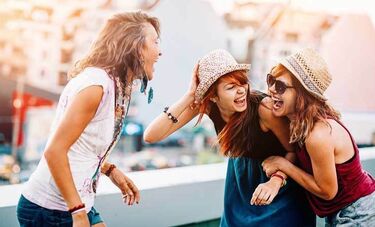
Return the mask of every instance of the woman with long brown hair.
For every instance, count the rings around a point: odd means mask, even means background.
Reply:
[[[159,116],[147,127],[144,136],[145,142],[156,142],[162,140],[194,118],[199,115],[198,123],[205,113],[212,120],[218,135],[218,140],[222,154],[229,156],[224,198],[224,210],[221,220],[221,226],[315,226],[315,216],[310,209],[298,186],[292,182],[285,183],[286,174],[278,171],[268,178],[262,169],[261,162],[266,158],[272,155],[280,155],[292,160],[294,156],[291,152],[292,148],[288,142],[288,124],[287,119],[274,117],[270,109],[271,100],[258,92],[250,91],[247,74],[250,65],[237,63],[233,57],[225,50],[214,50],[202,58],[199,62],[199,68],[194,70],[189,90],[182,98],[170,107],[166,107],[163,113]],[[196,106],[195,100],[199,102]]]
[[[105,226],[103,221],[94,207],[94,200],[98,181],[101,174],[107,175],[121,191],[125,203],[132,205],[139,202],[140,198],[139,191],[133,182],[127,177],[113,164],[107,162],[107,158],[118,140],[130,101],[133,81],[140,79],[144,90],[147,85],[147,81],[153,78],[153,66],[161,54],[158,44],[160,30],[158,19],[141,12],[119,13],[109,19],[86,56],[77,62],[69,75],[70,79],[63,91],[58,104],[56,117],[42,158],[37,168],[26,184],[18,204],[17,211],[18,219],[21,226]]]
[[[271,157],[264,161],[263,166],[268,175],[281,170],[306,189],[306,195],[313,210],[319,217],[326,217],[327,226],[375,226],[375,179],[361,168],[359,156],[359,151],[351,134],[340,121],[340,114],[328,104],[324,94],[332,79],[324,59],[314,50],[309,48],[300,51],[282,60],[270,73],[267,78],[268,88],[274,103],[272,109],[273,114],[280,117],[285,116],[290,119],[290,143],[294,143],[299,150],[296,154],[298,159],[298,167],[282,157]]]

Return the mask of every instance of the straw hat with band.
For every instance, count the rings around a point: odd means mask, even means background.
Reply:
[[[198,75],[199,81],[200,81],[195,93],[195,100],[202,100],[205,94],[212,84],[222,76],[226,74],[234,71],[241,70],[250,71],[250,64],[238,64],[232,55],[227,51],[222,49],[218,49],[210,52],[206,55],[200,59],[199,64]]]
[[[330,84],[332,80],[332,78],[328,70],[328,66],[322,57],[314,50],[310,48],[306,48],[295,53],[281,60],[280,63],[288,69],[309,93],[318,99],[322,101],[326,101],[327,99],[324,95],[324,93]]]

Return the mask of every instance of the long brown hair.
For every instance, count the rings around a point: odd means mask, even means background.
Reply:
[[[242,112],[237,112],[233,114],[227,123],[218,136],[218,142],[220,145],[220,150],[223,155],[233,157],[237,157],[242,156],[252,148],[253,140],[255,132],[253,130],[249,130],[249,123],[253,121],[258,115],[258,108],[251,108],[251,103],[257,102],[256,95],[248,89],[247,96],[247,101],[248,105],[246,110]],[[217,96],[217,87],[219,83],[223,81],[230,82],[235,84],[240,85],[248,84],[248,79],[246,71],[240,70],[238,71],[234,71],[224,75],[219,79],[209,88],[204,97],[200,106],[199,110],[200,114],[198,120],[198,124],[202,118],[204,113],[210,112],[215,104],[210,99]]]
[[[85,68],[91,66],[99,67],[110,73],[112,77],[117,77],[124,87],[136,79],[140,79],[144,74],[144,68],[143,70],[141,51],[145,44],[145,38],[144,29],[148,22],[150,24],[154,27],[159,37],[160,33],[160,25],[158,19],[143,12],[139,11],[137,12],[130,12],[117,14],[108,20],[91,47],[87,55],[83,58],[76,62],[72,70],[68,74],[68,78],[73,78]],[[129,68],[132,71],[135,78],[129,78],[128,72]]]
[[[292,79],[292,83],[297,93],[295,110],[295,114],[293,119],[291,119],[290,128],[290,143],[298,143],[299,146],[302,146],[314,127],[314,125],[317,121],[321,121],[329,125],[327,119],[331,118],[336,120],[340,120],[340,113],[333,108],[327,101],[323,101],[316,98],[307,91],[302,85],[293,75],[289,70],[279,63],[277,66],[273,68],[272,72],[276,77],[285,73],[289,73]]]

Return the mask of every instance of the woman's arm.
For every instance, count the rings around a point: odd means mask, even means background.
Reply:
[[[323,123],[316,123],[310,136],[306,139],[305,144],[306,148],[311,160],[313,173],[312,175],[299,168],[288,161],[279,157],[271,157],[264,162],[263,166],[265,170],[275,168],[282,171],[311,193],[325,200],[330,200],[334,198],[338,190],[337,178],[335,165],[334,148],[334,143],[330,127]]]
[[[283,146],[288,152],[285,156],[288,160],[293,161],[295,160],[295,155],[293,151],[293,147],[289,143],[289,123],[286,118],[282,118],[274,117],[271,110],[272,106],[272,100],[266,97],[262,101],[258,109],[260,125],[262,130],[265,131],[271,130],[276,136]],[[275,173],[283,178],[283,179],[275,176],[270,178],[267,182],[258,185],[254,192],[250,202],[251,205],[267,205],[271,203],[284,183],[284,181],[287,177],[287,175],[281,171],[275,171]]]
[[[194,105],[194,97],[196,88],[198,83],[199,83],[197,75],[198,69],[198,65],[196,65],[193,71],[189,89],[187,93],[183,96],[175,103],[169,107],[168,112],[178,119],[178,123],[173,123],[171,119],[168,118],[167,114],[162,112],[158,117],[154,119],[146,129],[144,133],[144,140],[149,143],[157,142],[164,139],[177,130],[183,126],[191,120],[198,115],[198,107],[192,108],[190,107]]]
[[[283,146],[287,152],[284,157],[291,162],[294,163],[296,159],[296,156],[294,152],[292,144],[289,143],[289,138],[290,134],[289,129],[289,120],[284,117],[275,117],[272,113],[272,107],[273,101],[268,97],[264,98],[259,106],[260,125],[261,125],[263,131],[271,130],[275,135]],[[286,179],[287,175],[281,171],[275,172],[282,176]]]
[[[152,143],[160,141],[164,139],[177,130],[183,126],[191,120],[198,114],[198,108],[191,109],[190,106],[194,101],[194,96],[188,95],[190,94],[185,94],[184,96],[170,107],[169,106],[168,112],[178,119],[178,123],[173,123],[171,119],[168,118],[167,114],[163,112],[148,125],[144,133],[144,140],[149,143]]]
[[[77,94],[72,102],[68,107],[60,123],[45,150],[44,156],[55,182],[68,206],[69,209],[74,207],[82,203],[81,199],[75,187],[71,171],[67,154],[71,146],[79,137],[92,118],[94,117],[103,95],[103,88],[100,86],[91,86],[86,88]],[[87,217],[85,212],[83,217]],[[82,213],[81,211],[76,214]]]

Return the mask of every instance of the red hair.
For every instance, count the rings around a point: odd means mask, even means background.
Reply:
[[[249,88],[247,94],[247,98],[248,106],[246,110],[242,112],[237,112],[233,114],[227,123],[218,136],[218,141],[220,145],[220,149],[222,154],[226,156],[235,157],[243,156],[246,152],[251,151],[247,148],[251,148],[255,132],[252,130],[248,130],[250,122],[253,122],[254,118],[257,118],[257,108],[251,108],[250,103],[254,103],[255,95],[251,93]],[[216,105],[215,103],[211,102],[211,98],[217,97],[217,87],[219,83],[223,81],[240,85],[248,84],[247,72],[243,70],[234,71],[224,75],[211,86],[206,93],[203,99],[199,111],[200,113],[197,124],[201,121],[203,114],[210,112],[212,108],[212,105]]]
[[[226,74],[222,76],[212,84],[205,94],[201,102],[201,104],[199,108],[199,117],[197,123],[197,124],[200,123],[202,118],[204,114],[210,112],[212,103],[210,99],[218,96],[217,92],[217,88],[219,83],[222,82],[232,83],[240,86],[241,85],[248,83],[248,79],[246,73],[246,71],[242,70],[238,70]]]
[[[330,118],[337,120],[341,119],[340,118],[340,113],[325,101],[320,100],[315,97],[309,93],[287,68],[280,64],[279,64],[271,70],[276,77],[285,73],[289,73],[292,79],[292,83],[295,88],[297,94],[295,110],[295,118],[291,120],[290,127],[290,143],[297,143],[302,146],[314,127],[314,125],[317,121],[321,121],[328,124],[327,119]]]

